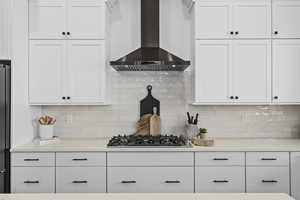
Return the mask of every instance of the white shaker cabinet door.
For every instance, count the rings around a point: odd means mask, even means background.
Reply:
[[[68,43],[68,63],[67,67],[68,83],[68,95],[66,95],[70,97],[70,103],[76,104],[87,103],[95,103],[95,104],[103,102],[103,90],[105,82],[104,80],[105,66],[105,41],[101,40],[70,40]]]
[[[233,5],[233,20],[234,34],[236,38],[271,38],[271,0],[237,0]]]
[[[65,38],[66,32],[66,4],[65,0],[55,0],[51,1],[47,0],[29,0],[29,30],[30,34],[29,35],[30,39],[58,39]],[[65,32],[65,34],[62,33]]]
[[[300,166],[300,152],[295,152],[291,153],[291,194],[296,200],[300,200],[300,189],[299,191],[300,185],[300,170],[299,172]]]
[[[64,92],[63,83],[63,75],[65,67],[65,41],[61,40],[31,40],[30,43],[29,69],[29,100],[31,104],[42,104],[63,103],[62,97]]]
[[[232,7],[230,1],[201,1],[197,0],[195,6],[195,28],[196,34],[195,32],[196,39],[208,39],[225,38],[229,38],[233,35],[230,34],[231,30],[232,14]]]
[[[278,103],[300,103],[300,81],[299,77],[300,71],[300,40],[274,40],[273,43],[273,102]]]
[[[300,38],[300,20],[299,22],[300,16],[300,1],[298,0],[273,0],[273,36],[276,38]]]
[[[233,100],[229,98],[230,94],[230,74],[229,74],[231,63],[231,42],[227,40],[196,40],[196,46],[195,81],[195,99],[196,103],[231,103]]]
[[[68,19],[67,28],[70,33],[69,38],[76,39],[104,39],[105,35],[105,21],[106,23],[105,14],[105,0],[88,0],[90,1],[82,0],[68,0]]]
[[[246,103],[269,103],[271,100],[271,41],[267,40],[238,40],[234,42],[233,52],[234,56],[233,71],[232,69],[233,76],[233,91],[235,98],[235,102]]]

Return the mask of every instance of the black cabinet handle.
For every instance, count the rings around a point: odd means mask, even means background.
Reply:
[[[62,35],[66,35],[66,33],[64,32],[62,32]]]
[[[230,96],[230,99],[234,99],[234,96]]]
[[[228,183],[230,181],[226,180],[213,180],[214,183]]]
[[[25,184],[38,184],[40,182],[38,181],[24,181]]]
[[[172,181],[168,180],[164,182],[167,183],[180,183],[182,181],[176,180]]]
[[[72,161],[87,161],[89,159],[85,158],[76,158],[72,159]]]
[[[235,35],[238,35],[240,33],[237,31],[236,30]]]
[[[67,97],[62,97],[63,100],[67,99],[65,98]]]
[[[36,158],[38,159],[24,159],[24,161],[39,161],[41,159]]]
[[[121,183],[128,184],[136,183],[137,182],[133,180],[131,181],[121,181]]]
[[[235,99],[239,99],[239,97],[237,96],[235,96]]]
[[[67,35],[70,35],[70,32],[67,32]]]
[[[212,160],[219,161],[225,161],[230,159],[227,158],[215,158]]]
[[[277,35],[278,35],[278,31],[274,31],[274,34]]]
[[[72,181],[72,183],[77,184],[85,184],[89,182],[87,181],[83,180],[85,181]]]
[[[262,180],[262,183],[277,183],[279,181],[275,180]]]
[[[70,100],[72,98],[68,96],[67,99]]]
[[[276,158],[261,158],[261,160],[266,161],[273,161],[278,159]]]
[[[278,99],[278,96],[274,96],[274,99]]]
[[[235,33],[232,31],[229,33],[232,35]]]

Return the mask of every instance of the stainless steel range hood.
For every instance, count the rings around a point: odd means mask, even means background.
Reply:
[[[190,65],[190,61],[186,61],[161,48],[159,42],[159,0],[141,0],[141,48],[137,49],[125,56],[115,61],[110,62],[111,66],[118,71],[183,71]]]

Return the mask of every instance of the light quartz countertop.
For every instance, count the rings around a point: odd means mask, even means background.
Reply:
[[[300,139],[251,139],[241,138],[215,139],[215,145],[211,147],[201,147],[197,146],[185,147],[134,147],[136,148],[128,147],[123,148],[117,147],[107,147],[108,139],[94,138],[65,138],[63,139],[58,139],[57,141],[46,144],[41,144],[38,142],[33,142],[28,144],[17,146],[11,149],[11,152],[68,152],[85,151],[94,152],[101,151],[105,152],[122,151],[174,151],[194,152],[203,151],[267,151],[288,151],[286,152],[300,151]]]
[[[268,193],[260,194],[250,194],[238,193],[234,194],[226,193],[227,194],[222,193],[214,194],[216,193],[204,194],[206,193],[200,194],[166,194],[132,194],[82,194],[75,194],[0,194],[0,199],[3,200],[83,200],[81,199],[90,200],[154,200],[152,199],[159,200],[293,200],[293,198],[285,194],[266,194]]]

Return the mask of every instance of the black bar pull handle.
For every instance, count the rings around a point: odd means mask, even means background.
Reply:
[[[72,159],[72,161],[87,161],[89,159],[85,158],[76,158]]]
[[[275,180],[262,180],[262,183],[277,183],[279,181]]]
[[[38,184],[40,182],[38,181],[24,181],[25,184]]]
[[[261,158],[261,160],[266,161],[273,161],[278,159],[276,158]]]
[[[24,161],[37,161],[41,160],[37,158],[35,159],[24,159]]]
[[[213,180],[214,183],[228,183],[230,181],[226,180]]]
[[[177,180],[171,181],[173,180],[168,180],[164,182],[167,183],[181,183],[181,181]]]
[[[136,181],[132,180],[130,181],[121,181],[121,183],[128,184],[136,183]]]
[[[230,159],[227,158],[215,158],[212,160],[219,161],[225,161]]]
[[[72,183],[77,184],[85,184],[89,182],[85,180],[81,181],[72,181]]]

